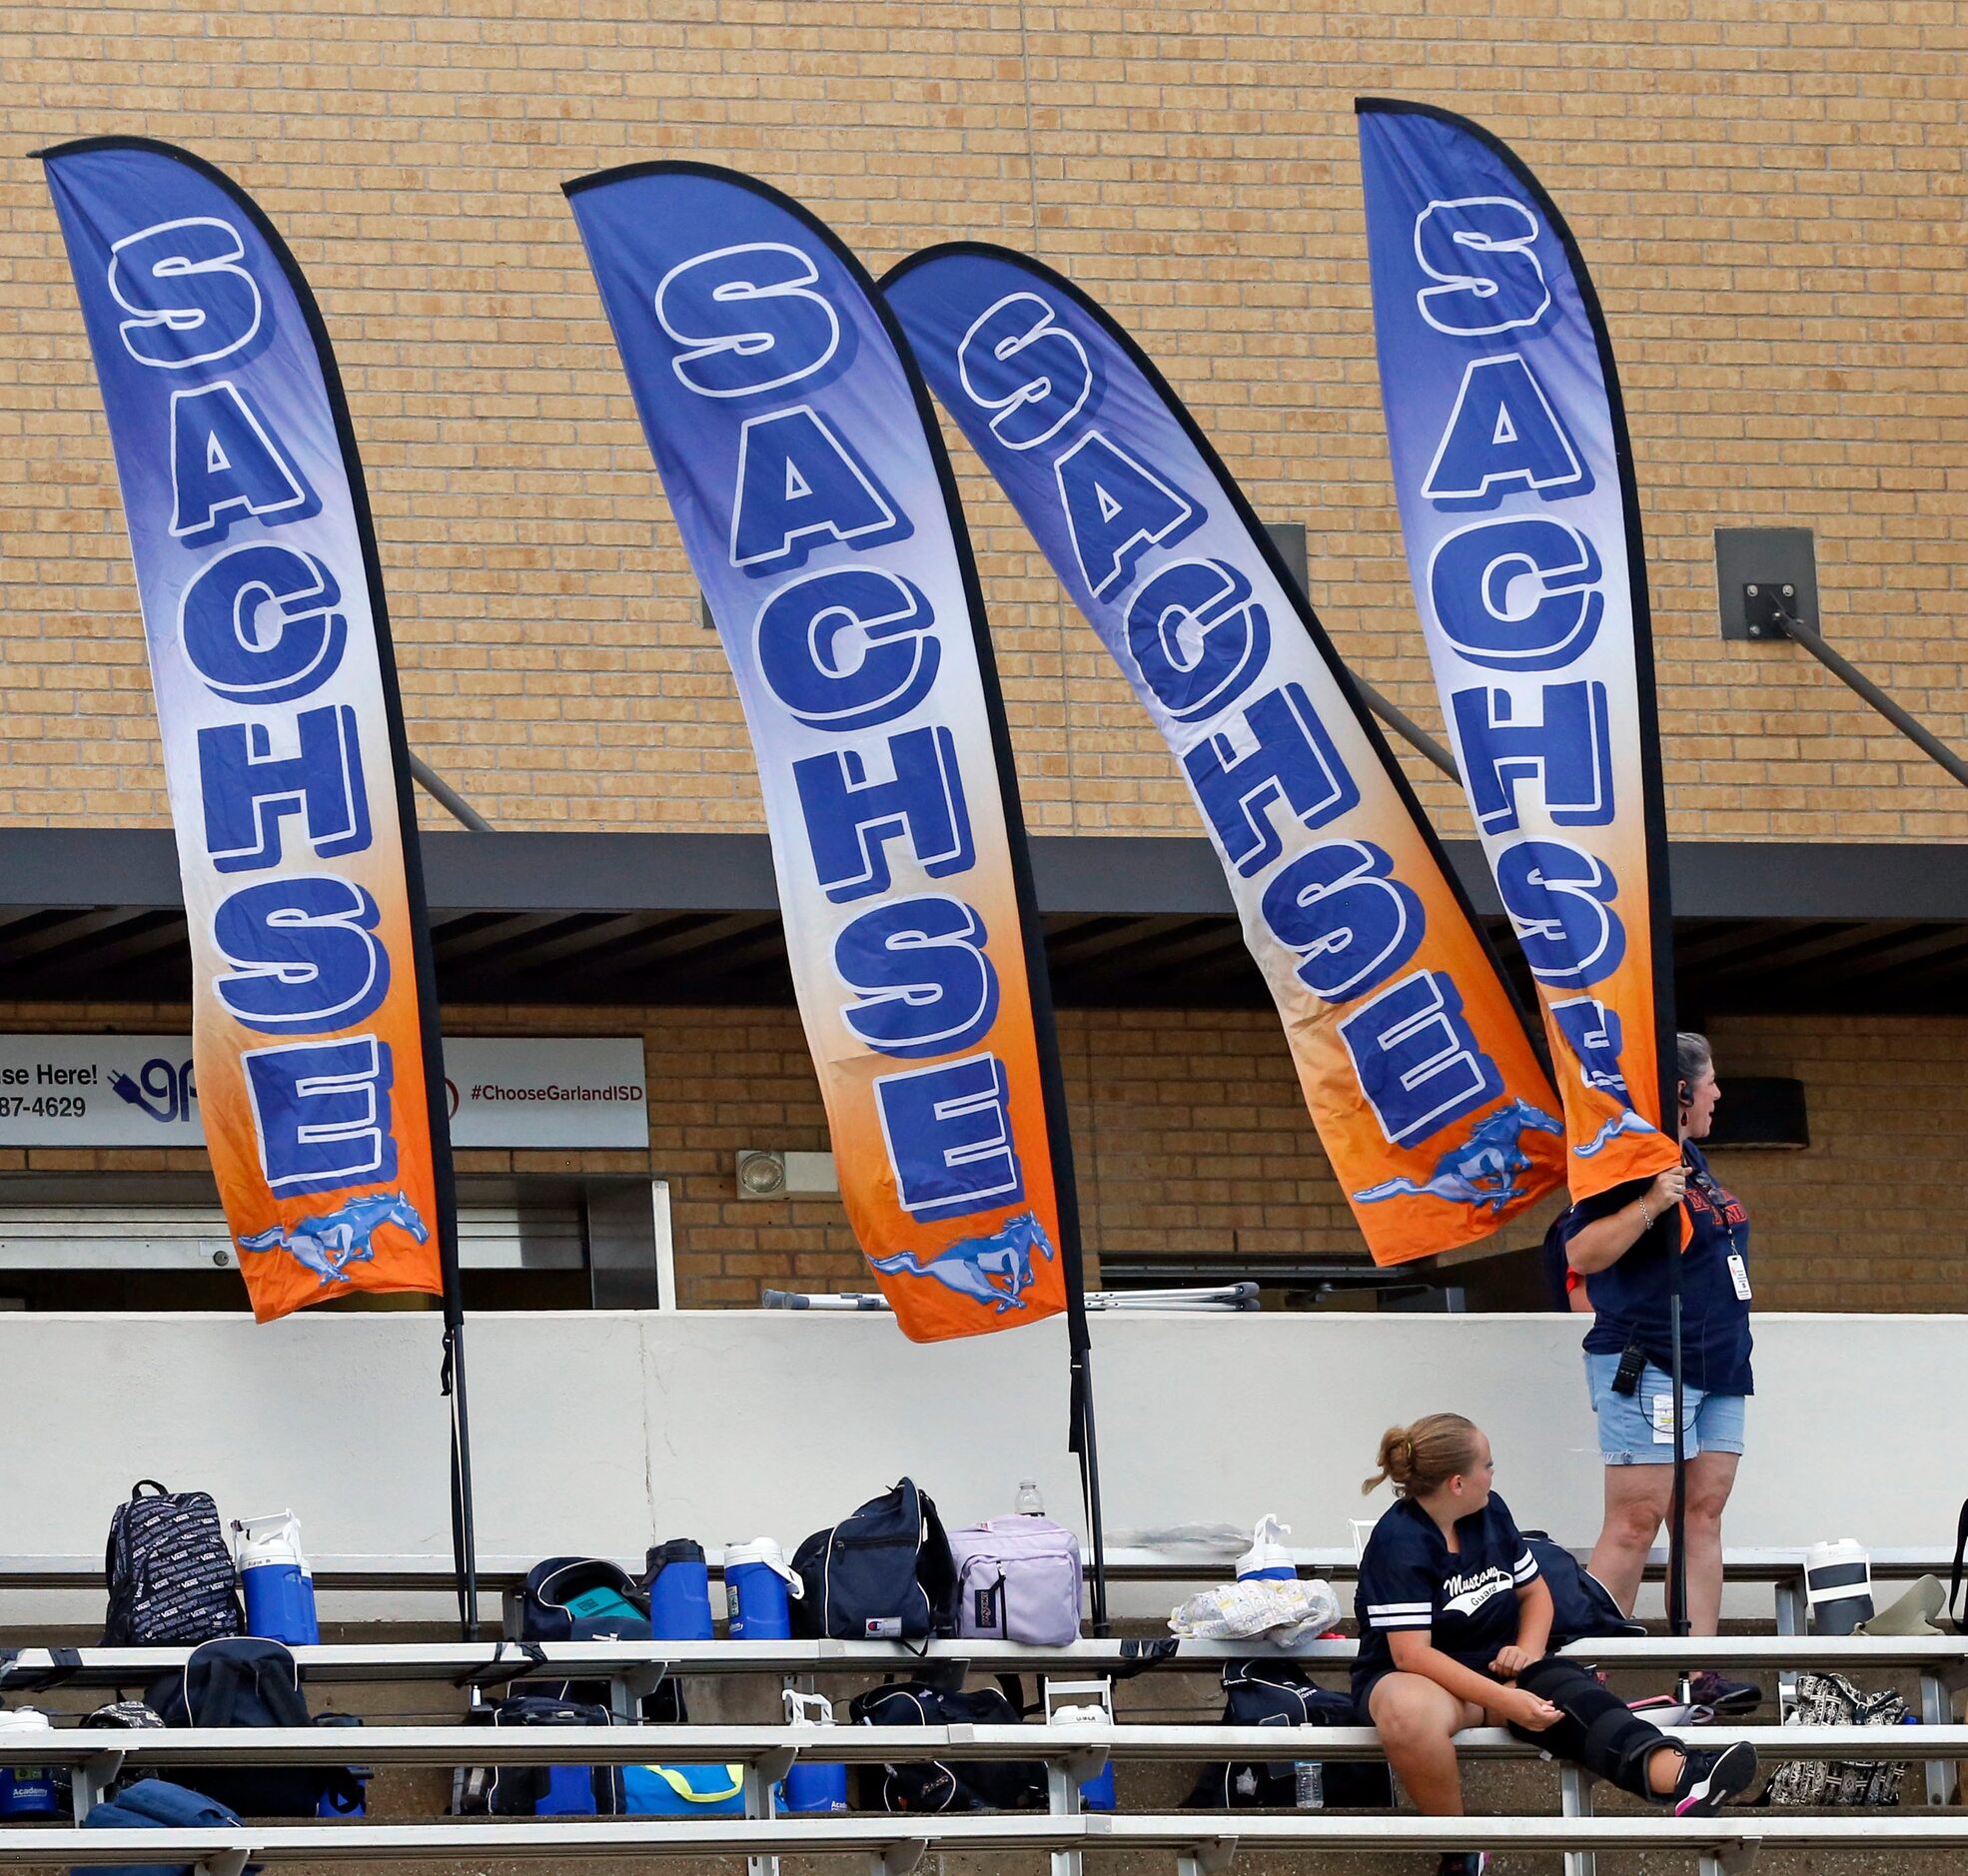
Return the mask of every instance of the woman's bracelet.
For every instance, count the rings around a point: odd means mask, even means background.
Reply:
[[[1654,1221],[1644,1197],[1637,1201],[1643,1220],[1643,1231],[1649,1231]]]

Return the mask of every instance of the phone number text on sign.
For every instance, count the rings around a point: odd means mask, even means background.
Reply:
[[[204,1144],[189,1039],[182,1036],[0,1036],[0,1147],[201,1148]],[[445,1043],[454,1144],[463,1147],[645,1149],[647,1145],[646,1073],[642,1043],[636,1038],[460,1038]]]

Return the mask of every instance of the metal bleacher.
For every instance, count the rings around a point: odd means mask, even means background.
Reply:
[[[317,1556],[312,1567],[319,1592],[359,1596],[450,1595],[454,1586],[453,1564],[447,1556]],[[1106,1555],[1108,1578],[1116,1585],[1221,1580],[1247,1538],[1221,1548],[1109,1546]],[[1730,1547],[1724,1560],[1730,1585],[1770,1585],[1778,1633],[1801,1633],[1804,1625],[1803,1549],[1795,1546]],[[76,1555],[0,1554],[0,1593],[18,1590],[102,1590],[101,1559]],[[1905,1581],[1927,1574],[1948,1575],[1952,1551],[1915,1547],[1877,1547],[1870,1551],[1871,1573],[1877,1582]],[[1301,1574],[1349,1583],[1357,1573],[1357,1552],[1351,1547],[1299,1547],[1290,1552]],[[479,1582],[485,1594],[502,1594],[516,1587],[536,1558],[488,1556],[480,1559]],[[1659,1582],[1665,1575],[1666,1549],[1657,1546],[1648,1558],[1647,1579]],[[721,1550],[707,1546],[706,1554],[713,1577],[721,1569]],[[624,1559],[623,1567],[634,1573],[641,1559]]]
[[[1739,1809],[1702,1821],[1631,1809],[1594,1816],[1591,1780],[1559,1767],[1560,1815],[1432,1819],[1400,1814],[1141,1812],[1082,1815],[1078,1786],[1103,1765],[1313,1757],[1330,1762],[1381,1756],[1372,1728],[1275,1729],[1144,1722],[898,1728],[634,1723],[642,1698],[667,1676],[847,1677],[1212,1672],[1225,1661],[1268,1654],[1343,1675],[1356,1644],[1328,1639],[1281,1649],[1258,1643],[1093,1638],[1055,1649],[965,1639],[926,1645],[825,1640],[514,1644],[489,1641],[341,1641],[293,1650],[311,1686],[412,1685],[493,1691],[522,1675],[607,1682],[617,1726],[523,1729],[387,1723],[349,1730],[102,1732],[62,1724],[32,1746],[34,1760],[70,1770],[80,1818],[119,1775],[197,1767],[362,1762],[382,1769],[533,1764],[734,1763],[745,1768],[744,1818],[472,1819],[249,1823],[239,1830],[164,1834],[31,1825],[0,1829],[0,1866],[189,1863],[206,1876],[238,1876],[247,1862],[745,1856],[758,1876],[786,1855],[852,1856],[881,1876],[903,1876],[930,1853],[1048,1858],[1055,1876],[1077,1876],[1088,1850],[1166,1854],[1182,1876],[1222,1869],[1239,1850],[1275,1856],[1468,1848],[1562,1853],[1569,1876],[1590,1876],[1598,1852],[1642,1850],[1687,1856],[1705,1876],[1740,1876],[1762,1852],[1968,1852],[1968,1813],[1952,1806],[1956,1767],[1968,1754],[1968,1727],[1952,1723],[1953,1694],[1968,1682],[1968,1641],[1955,1636],[1817,1638],[1779,1633],[1678,1640],[1656,1637],[1593,1641],[1571,1651],[1606,1669],[1784,1674],[1825,1665],[1859,1678],[1918,1678],[1920,1729],[1709,1726],[1678,1735],[1709,1745],[1744,1738],[1772,1763],[1789,1758],[1923,1761],[1927,1776],[1903,1810],[1823,1816]],[[774,1815],[772,1789],[796,1757],[831,1763],[1018,1758],[1047,1764],[1049,1807],[1045,1813],[938,1817]],[[186,1648],[22,1648],[0,1658],[0,1694],[137,1687],[183,1663]],[[1535,1760],[1536,1750],[1496,1728],[1463,1734],[1459,1750],[1475,1761]],[[391,1559],[395,1588],[439,1589],[450,1575],[438,1561]],[[0,1565],[0,1590],[83,1587],[51,1570]],[[1795,1555],[1769,1552],[1737,1574],[1782,1585]],[[321,1568],[319,1586],[378,1588],[380,1574]],[[1193,1562],[1146,1558],[1152,1581],[1199,1573]]]

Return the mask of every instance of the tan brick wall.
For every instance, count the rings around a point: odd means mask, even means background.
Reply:
[[[1566,211],[1595,271],[1623,366],[1650,547],[1674,827],[1707,837],[1964,838],[1968,798],[1796,651],[1718,642],[1709,531],[1716,522],[1815,526],[1828,632],[1957,744],[1968,743],[1957,619],[1967,541],[1962,243],[1968,20],[1943,0],[1325,0],[1317,7],[769,3],[757,0],[409,0],[396,5],[79,3],[0,12],[0,821],[78,825],[164,816],[135,606],[105,431],[45,187],[25,149],[82,133],[139,132],[187,143],[234,173],[267,207],[309,270],[339,347],[372,483],[415,743],[504,827],[755,827],[759,810],[729,677],[697,611],[558,182],[628,158],[682,153],[748,168],[811,202],[877,270],[925,242],[969,233],[1035,250],[1105,297],[1170,373],[1266,514],[1309,523],[1313,592],[1347,656],[1415,715],[1438,720],[1399,556],[1374,374],[1351,97],[1366,90],[1454,104],[1515,142]],[[1038,827],[1188,832],[1189,809],[1125,689],[998,497],[965,469],[1032,823]],[[1464,810],[1417,772],[1450,832]]]
[[[1730,1075],[1795,1075],[1806,1083],[1813,1146],[1803,1153],[1743,1152],[1716,1155],[1716,1174],[1749,1204],[1759,1308],[1968,1312],[1968,1215],[1950,1117],[1960,1109],[1968,1021],[1735,1019],[1717,1025],[1712,1037],[1725,1099]],[[1362,1245],[1308,1120],[1275,1021],[1265,1014],[1074,1013],[1062,1019],[1062,1051],[1088,1247],[1098,1254],[1360,1255]],[[473,1010],[455,1015],[457,1034],[643,1034],[647,1045],[651,1141],[649,1153],[461,1152],[462,1172],[647,1173],[670,1180],[679,1292],[686,1307],[750,1302],[762,1286],[857,1290],[871,1285],[836,1202],[747,1202],[735,1198],[735,1152],[747,1146],[819,1151],[828,1145],[820,1101],[795,1015],[777,1010]],[[109,1005],[63,1010],[0,1005],[0,1029],[180,1033],[190,1018],[182,1007]],[[204,1171],[202,1154],[0,1152],[0,1205],[7,1174],[28,1171]],[[1504,1242],[1535,1243],[1543,1214]]]

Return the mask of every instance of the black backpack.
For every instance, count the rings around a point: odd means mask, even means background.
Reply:
[[[1534,1530],[1521,1533],[1553,1600],[1553,1619],[1548,1645],[1554,1650],[1581,1639],[1597,1637],[1644,1636],[1645,1625],[1624,1617],[1608,1589],[1576,1560],[1569,1550],[1551,1540],[1546,1532]]]
[[[955,1567],[945,1529],[932,1499],[905,1476],[890,1491],[864,1504],[837,1525],[811,1534],[797,1549],[791,1562],[805,1592],[790,1605],[795,1633],[815,1638],[923,1640],[953,1630],[957,1587]]]
[[[605,1816],[621,1811],[620,1769],[612,1767],[508,1766],[461,1769],[455,1781],[453,1810],[460,1815],[530,1816],[538,1814],[554,1779],[575,1784],[574,1803],[558,1802],[548,1808],[565,1814],[581,1809]],[[501,1727],[524,1726],[598,1726],[612,1723],[608,1707],[576,1700],[523,1693],[508,1698],[474,1704],[467,1716],[468,1725]]]
[[[1949,1620],[1958,1626],[1968,1622],[1968,1610],[1957,1616],[1956,1603],[1960,1596],[1964,1579],[1964,1557],[1968,1555],[1968,1501],[1964,1501],[1958,1514],[1956,1542],[1952,1564],[1945,1612]]]
[[[1353,1726],[1365,1724],[1350,1696],[1318,1687],[1300,1667],[1286,1659],[1227,1662],[1221,1674],[1227,1701],[1222,1723],[1241,1726]],[[1205,1767],[1183,1808],[1294,1808],[1298,1802],[1298,1764],[1311,1756],[1302,1744],[1292,1759],[1264,1762],[1233,1762]],[[1349,1809],[1390,1808],[1394,1802],[1391,1774],[1385,1761],[1347,1759],[1321,1764],[1322,1805]]]
[[[987,1762],[926,1760],[863,1768],[857,1809],[922,1814],[1044,1808],[1048,1794],[1045,1764],[1032,1761]],[[949,1690],[918,1682],[885,1685],[859,1695],[849,1705],[854,1723],[882,1726],[919,1725],[1009,1725],[1021,1723],[1021,1714],[1001,1689]]]
[[[245,1626],[236,1573],[213,1498],[206,1492],[171,1493],[156,1480],[144,1479],[134,1485],[131,1498],[114,1513],[105,1552],[108,1609],[102,1645],[197,1644],[214,1638],[243,1635]]]
[[[280,1642],[249,1637],[214,1640],[193,1649],[183,1668],[160,1678],[147,1690],[145,1701],[169,1727],[226,1728],[310,1727],[313,1723],[292,1653]],[[253,1817],[315,1817],[324,1794],[349,1803],[358,1795],[348,1770],[338,1767],[185,1768],[179,1781],[241,1815]]]

